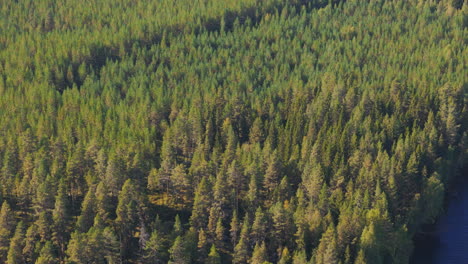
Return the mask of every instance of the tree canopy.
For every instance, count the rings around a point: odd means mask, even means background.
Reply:
[[[468,4],[464,1],[442,0],[399,1],[257,0],[180,0],[138,1],[122,0],[60,1],[0,1],[0,238],[0,263],[374,263],[407,263],[411,254],[412,237],[424,223],[432,223],[442,211],[444,195],[461,168],[467,166],[468,88]]]

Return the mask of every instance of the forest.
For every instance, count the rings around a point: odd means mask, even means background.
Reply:
[[[308,264],[373,264],[408,263],[413,250],[413,238],[424,224],[432,224],[444,210],[444,200],[455,178],[463,176],[459,169],[468,165],[468,1],[459,0],[119,0],[0,0],[0,263],[13,264],[161,263]]]

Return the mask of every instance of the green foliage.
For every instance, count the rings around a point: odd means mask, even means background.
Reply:
[[[262,244],[257,243],[254,248],[250,262],[250,263],[255,264],[262,264],[266,262],[267,262],[267,256],[266,247],[264,242],[260,243]]]
[[[11,240],[6,263],[9,264],[17,264],[24,263],[25,261],[23,257],[22,248],[23,250],[24,244],[24,240],[25,232],[23,222],[19,222],[16,228],[14,235]]]
[[[9,248],[10,240],[9,240],[15,226],[15,221],[13,213],[7,201],[4,201],[1,208],[0,213],[0,260],[2,261],[6,261]]]
[[[0,203],[0,263],[230,263],[408,263],[413,237],[423,223],[432,223],[442,211],[444,197],[459,168],[466,167],[468,114],[466,82],[468,57],[466,51],[467,4],[462,1],[374,1],[280,0],[132,1],[124,0],[44,1],[3,1],[0,10]]]
[[[144,247],[145,254],[144,255],[144,259],[150,263],[163,263],[164,255],[165,257],[164,246],[164,240],[162,236],[156,228],[152,233],[149,239],[146,243]]]
[[[215,246],[213,245],[212,244],[206,263],[209,264],[221,264],[221,259],[219,253],[217,251]]]
[[[189,263],[189,258],[186,246],[186,241],[182,241],[182,237],[178,236],[175,240],[173,245],[172,246],[169,250],[170,255],[170,259],[168,263],[179,264]]]

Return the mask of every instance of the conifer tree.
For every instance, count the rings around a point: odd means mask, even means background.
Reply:
[[[191,196],[191,188],[187,173],[185,171],[185,166],[181,164],[178,164],[172,171],[170,178],[173,186],[172,191],[173,191],[174,199],[176,204],[180,204],[184,206],[188,203]]]
[[[230,224],[230,228],[229,233],[230,231],[230,236],[233,247],[234,247],[237,245],[240,228],[239,225],[239,220],[237,215],[237,211],[234,211]]]
[[[41,250],[38,258],[36,262],[38,264],[58,264],[57,258],[54,253],[54,249],[52,243],[49,241],[47,241]]]
[[[272,154],[268,161],[267,166],[266,172],[264,178],[264,184],[263,182],[264,187],[268,192],[272,192],[276,188],[279,183],[281,174],[281,165],[278,152],[276,149]]]
[[[4,201],[1,208],[0,213],[0,259],[1,263],[6,261],[9,247],[9,241],[15,227],[15,223],[14,214],[11,209],[7,201]]]
[[[189,258],[188,258],[186,250],[184,241],[183,241],[181,236],[178,236],[175,240],[172,246],[169,251],[170,255],[170,259],[168,263],[176,264],[180,264],[189,263]]]
[[[178,236],[181,236],[183,233],[183,229],[181,221],[179,215],[176,215],[172,231],[173,240],[174,239]]]
[[[327,229],[320,240],[320,243],[317,249],[316,258],[316,263],[323,264],[328,264],[337,263],[338,261],[338,257],[336,237],[336,232],[335,228],[332,223]]]
[[[96,211],[95,205],[96,207],[95,187],[90,187],[86,195],[82,204],[81,214],[78,218],[76,226],[78,231],[84,233],[88,231],[92,226],[93,224]]]
[[[104,244],[104,257],[108,264],[109,263],[118,263],[119,257],[120,257],[119,250],[119,243],[118,238],[115,233],[113,229],[110,227],[105,227],[103,231],[102,232],[102,237]]]
[[[63,257],[65,250],[67,240],[66,231],[68,227],[70,218],[69,211],[69,206],[65,188],[66,188],[65,183],[61,182],[59,186],[57,195],[55,198],[55,206],[52,213],[53,227],[53,233],[52,238],[53,242],[59,250],[60,253]]]
[[[248,188],[247,199],[251,208],[256,208],[254,207],[258,206],[258,190],[257,179],[256,175],[252,174],[250,178],[250,182]]]
[[[113,205],[113,200],[110,196],[109,194],[109,190],[105,183],[102,181],[97,185],[95,194],[96,196],[96,212],[103,221],[107,221],[115,210],[116,208],[114,204]]]
[[[258,207],[255,213],[255,216],[251,231],[252,243],[256,244],[260,243],[265,240],[267,232],[267,220],[265,216],[265,215],[260,207]]]
[[[211,199],[209,195],[210,192],[208,182],[206,178],[203,178],[199,184],[195,193],[195,197],[193,207],[192,214],[190,218],[191,226],[198,230],[206,227],[208,223],[209,209],[209,202]]]
[[[225,229],[223,225],[222,220],[223,219],[219,218],[216,225],[215,236],[215,243],[220,249],[224,249],[225,245]]]
[[[120,236],[121,248],[121,255],[125,256],[128,252],[131,246],[131,239],[136,228],[138,223],[138,195],[135,187],[132,180],[128,179],[124,184],[118,198],[118,205],[116,211],[117,219],[116,217],[115,223],[117,224]]]
[[[34,207],[36,211],[38,214],[44,211],[48,210],[52,210],[54,207],[54,197],[55,193],[53,188],[54,184],[51,176],[47,175],[46,179],[38,186],[38,190],[37,190],[35,199],[34,200]]]
[[[249,221],[248,216],[245,216],[242,226],[242,230],[241,230],[239,242],[237,244],[234,249],[233,262],[234,263],[238,264],[243,263],[247,263],[249,259],[250,254],[249,235]]]
[[[198,233],[198,238],[197,251],[198,261],[203,263],[208,253],[208,241],[207,236],[204,230],[202,229],[200,229]]]
[[[105,182],[109,189],[110,194],[114,197],[118,196],[119,192],[121,189],[125,181],[125,177],[122,166],[122,162],[119,158],[115,156],[111,156],[108,161],[108,163],[106,169],[105,178]]]
[[[306,264],[308,263],[307,256],[305,250],[298,250],[300,251],[295,251],[293,257],[292,263],[295,264]]]
[[[40,243],[37,241],[41,241],[40,240],[38,232],[37,227],[34,223],[29,226],[29,227],[26,232],[25,240],[25,244],[23,249],[22,252],[24,260],[28,263],[29,263],[33,262],[37,257],[38,252],[39,254],[39,249]]]
[[[267,256],[266,247],[264,242],[260,243],[262,244],[257,243],[254,248],[252,257],[250,261],[250,263],[255,264],[262,264],[266,262],[267,262]]]
[[[379,263],[383,263],[382,256],[381,258],[380,252],[380,248],[381,244],[378,243],[382,242],[378,240],[378,236],[376,228],[374,223],[371,223],[370,226],[366,226],[363,231],[360,239],[361,241],[360,248],[363,250],[364,256],[367,262],[370,262],[378,264]]]
[[[215,245],[212,245],[206,261],[207,264],[221,264],[221,258],[219,254],[216,249]]]
[[[11,240],[9,250],[7,255],[7,259],[6,263],[9,264],[17,264],[24,263],[25,261],[23,257],[23,255],[22,250],[24,246],[24,242],[25,234],[23,222],[19,222],[16,228],[14,235]]]
[[[163,258],[164,254],[163,249],[163,241],[164,243],[162,236],[156,228],[151,234],[150,238],[145,245],[144,252],[145,252],[144,259],[149,263],[163,263]]]
[[[281,253],[280,260],[279,258],[278,264],[290,264],[292,260],[292,258],[289,251],[287,247],[284,247]]]
[[[261,262],[263,242],[267,260],[283,263],[408,263],[413,246],[412,236],[422,224],[431,223],[440,215],[447,187],[466,165],[468,110],[466,95],[467,58],[465,37],[468,2],[459,0],[427,1],[299,1],[211,0],[145,1],[84,1],[72,0],[62,1],[42,0],[30,5],[20,1],[2,1],[0,15],[0,85],[0,203],[8,202],[12,208],[0,210],[0,262],[49,263],[148,263]],[[23,222],[24,242],[20,242],[17,222]],[[152,227],[146,224],[155,213],[162,215]]]
[[[68,244],[67,251],[68,261],[79,263],[85,263],[90,262],[89,257],[86,253],[86,244],[85,240],[86,238],[86,234],[75,231],[76,232],[72,233],[71,238]]]

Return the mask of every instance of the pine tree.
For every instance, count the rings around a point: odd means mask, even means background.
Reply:
[[[253,124],[252,125],[249,136],[249,140],[251,144],[260,143],[262,143],[264,138],[263,127],[263,126],[262,122],[260,118],[256,118]]]
[[[369,262],[367,262],[365,257],[364,252],[363,250],[359,250],[358,254],[354,263],[355,264],[366,264]]]
[[[251,231],[252,243],[258,244],[265,240],[267,232],[267,220],[265,216],[265,215],[260,207],[258,207],[255,213],[255,216]]]
[[[211,206],[212,207],[208,210],[210,211],[208,219],[207,232],[210,238],[216,240],[215,238],[217,222],[221,217],[221,213],[217,207],[218,206]]]
[[[289,240],[293,237],[294,229],[293,222],[291,218],[291,213],[287,212],[284,207],[282,203],[279,202],[272,206],[270,209],[272,220],[272,244],[274,245],[274,249],[289,243]]]
[[[7,201],[4,201],[1,208],[0,213],[0,262],[5,262],[8,254],[10,236],[12,235],[13,230],[15,227],[15,223],[14,214],[11,209]]]
[[[49,241],[47,241],[41,250],[38,258],[36,262],[36,264],[58,264],[57,258],[54,253],[54,249],[52,243]]]
[[[108,221],[110,217],[110,215],[112,215],[116,208],[112,198],[109,194],[109,190],[105,183],[102,181],[97,185],[95,194],[96,198],[96,212],[103,220],[104,221]]]
[[[225,245],[225,229],[223,225],[222,220],[223,219],[219,218],[216,225],[215,236],[215,244],[218,248],[223,249],[224,249]]]
[[[182,224],[180,218],[181,217],[177,214],[175,218],[174,225],[173,224],[172,236],[174,240],[177,236],[181,236],[183,233],[183,229]]]
[[[52,232],[51,232],[53,224],[51,212],[47,211],[42,211],[39,215],[35,223],[37,226],[38,233],[41,239],[41,242],[45,242],[51,240],[52,236]]]
[[[206,261],[204,261],[208,253],[208,241],[207,236],[204,230],[202,229],[200,229],[198,233],[198,237],[197,252],[198,260],[200,263],[204,263]]]
[[[281,181],[279,185],[276,188],[274,192],[274,197],[275,201],[282,201],[289,200],[289,196],[291,195],[291,189],[289,181],[287,176],[284,176]]]
[[[118,205],[116,211],[117,218],[116,218],[115,222],[117,225],[120,234],[121,248],[121,254],[125,257],[129,252],[131,245],[130,246],[131,239],[136,228],[139,220],[138,215],[138,208],[139,204],[138,200],[138,194],[135,186],[132,181],[133,180],[128,179],[124,184],[118,198]]]
[[[249,206],[252,208],[253,208],[257,207],[259,202],[258,195],[258,190],[257,179],[256,175],[252,174],[250,179],[249,188],[248,186],[247,201],[249,202]]]
[[[73,203],[76,201],[76,197],[81,194],[84,190],[84,175],[85,171],[84,150],[81,141],[75,148],[72,154],[70,155],[66,164],[66,180],[69,185],[69,189],[71,194]]]
[[[53,186],[55,185],[51,176],[47,175],[46,179],[38,186],[38,190],[37,190],[35,199],[34,200],[34,207],[36,211],[38,214],[44,211],[48,210],[52,210],[54,207],[54,196],[55,192]]]
[[[152,168],[154,169],[151,169],[148,175],[148,181],[147,188],[152,191],[154,191],[158,190],[160,182],[159,177],[158,171],[156,168]]]
[[[4,196],[12,195],[14,190],[15,190],[14,185],[15,176],[17,173],[18,169],[17,165],[20,164],[18,160],[18,153],[16,144],[10,139],[8,139],[5,152],[3,156],[3,166],[1,169],[0,174],[2,182],[2,192]],[[0,249],[0,261],[2,258],[2,252],[1,254],[2,249]]]
[[[151,234],[150,238],[145,245],[144,252],[145,252],[144,259],[149,263],[163,263],[163,259],[164,254],[163,249],[164,244],[163,246],[164,241],[161,234],[160,233],[156,228]]]
[[[276,149],[271,156],[268,161],[267,169],[264,177],[264,181],[263,184],[265,189],[269,192],[273,192],[273,191],[279,183],[281,174],[281,170],[282,170],[278,152]]]
[[[336,237],[336,232],[335,228],[332,223],[327,229],[320,240],[320,243],[317,249],[316,258],[316,263],[321,264],[330,264],[337,263],[338,261],[338,257]]]
[[[238,264],[247,263],[249,256],[249,250],[248,241],[245,240],[247,239],[241,238],[235,248],[234,247],[233,263]]]
[[[20,264],[25,262],[23,255],[22,250],[24,246],[24,242],[25,237],[24,228],[23,222],[19,222],[16,228],[15,233],[10,242],[10,245],[7,257],[7,264]]]
[[[237,211],[234,211],[230,224],[230,228],[229,233],[230,231],[230,236],[233,247],[234,247],[237,245],[239,232],[240,228],[239,227],[239,220],[237,215]]]
[[[229,187],[232,188],[230,191],[232,199],[232,203],[234,204],[234,207],[237,211],[239,208],[239,201],[241,197],[241,192],[243,192],[244,188],[246,185],[243,173],[242,174],[242,169],[239,163],[235,160],[234,160],[231,165],[230,165],[227,173],[228,177],[227,179]]]
[[[72,233],[71,238],[69,241],[67,248],[67,252],[68,260],[69,261],[73,263],[88,263],[90,262],[90,258],[87,253],[86,244],[86,234],[75,231],[76,232]]]
[[[116,197],[121,189],[125,181],[125,177],[122,166],[122,162],[119,158],[115,156],[111,156],[109,159],[108,164],[106,168],[105,179],[106,186],[108,186],[110,194],[112,197]]]
[[[29,226],[29,227],[26,232],[25,243],[24,247],[22,251],[23,257],[26,263],[32,263],[37,257],[37,253],[39,253],[40,239],[37,228],[37,227],[34,223]]]
[[[231,190],[229,187],[225,173],[221,172],[217,174],[217,175],[215,183],[213,190],[213,206],[215,206],[221,210],[224,211],[229,207],[229,195]]]
[[[118,263],[119,257],[120,257],[119,252],[119,242],[117,237],[115,234],[114,230],[110,227],[105,227],[103,231],[102,232],[102,238],[104,242],[104,258],[106,259],[107,263]]]
[[[178,164],[172,171],[170,178],[173,185],[172,192],[173,190],[174,200],[175,204],[179,204],[183,206],[183,207],[190,202],[191,192],[190,187],[190,183],[188,177],[188,176],[185,170],[185,166],[182,164]]]
[[[95,187],[90,187],[86,195],[82,204],[81,214],[78,218],[76,226],[78,231],[84,233],[88,231],[92,226],[93,224],[96,211],[96,206]]]
[[[281,253],[281,255],[278,264],[290,264],[292,260],[292,258],[289,251],[287,247],[284,247]]]
[[[99,179],[102,181],[104,180],[106,176],[106,172],[107,156],[105,151],[103,148],[99,150],[99,151],[94,162],[95,163],[94,168],[95,171]]]
[[[305,250],[296,250],[294,253],[292,263],[295,264],[305,264],[310,263],[307,260],[307,256]],[[311,262],[314,263],[316,262]]]
[[[233,262],[234,263],[238,264],[243,263],[247,263],[250,255],[249,236],[248,237],[249,231],[249,221],[248,216],[245,216],[244,221],[242,225],[242,231],[241,229],[240,239],[234,249]]]
[[[252,257],[250,261],[251,264],[262,264],[266,262],[267,262],[267,253],[266,249],[265,242],[260,243],[262,244],[257,243],[254,248]]]
[[[322,167],[319,165],[317,165],[312,167],[309,171],[309,172],[304,175],[303,176],[303,184],[307,193],[309,197],[312,201],[317,202],[319,197],[320,191],[323,185],[324,179],[324,173]]]
[[[216,249],[215,245],[212,245],[206,261],[206,264],[221,264],[221,258],[219,254]]]
[[[383,262],[380,251],[381,244],[379,243],[383,242],[378,240],[379,236],[377,233],[376,228],[374,223],[370,223],[372,224],[370,226],[366,226],[363,231],[361,237],[361,242],[360,246],[363,251],[364,251],[364,255],[367,262],[376,263],[376,264],[383,263]]]
[[[62,181],[59,187],[57,196],[55,198],[55,205],[54,209],[52,213],[53,226],[53,230],[52,239],[54,243],[59,250],[60,254],[63,256],[65,252],[66,243],[67,239],[67,231],[70,216],[68,210],[69,206],[66,191],[66,187],[64,182]]]
[[[186,250],[184,241],[183,241],[181,236],[178,236],[175,240],[172,246],[169,250],[170,255],[170,259],[168,263],[173,264],[182,264],[189,263],[189,258],[188,258]]]
[[[210,192],[210,188],[206,178],[203,178],[199,184],[195,193],[195,197],[192,212],[190,219],[191,226],[198,230],[207,226],[208,222],[209,210],[210,202],[211,198],[209,194]]]

